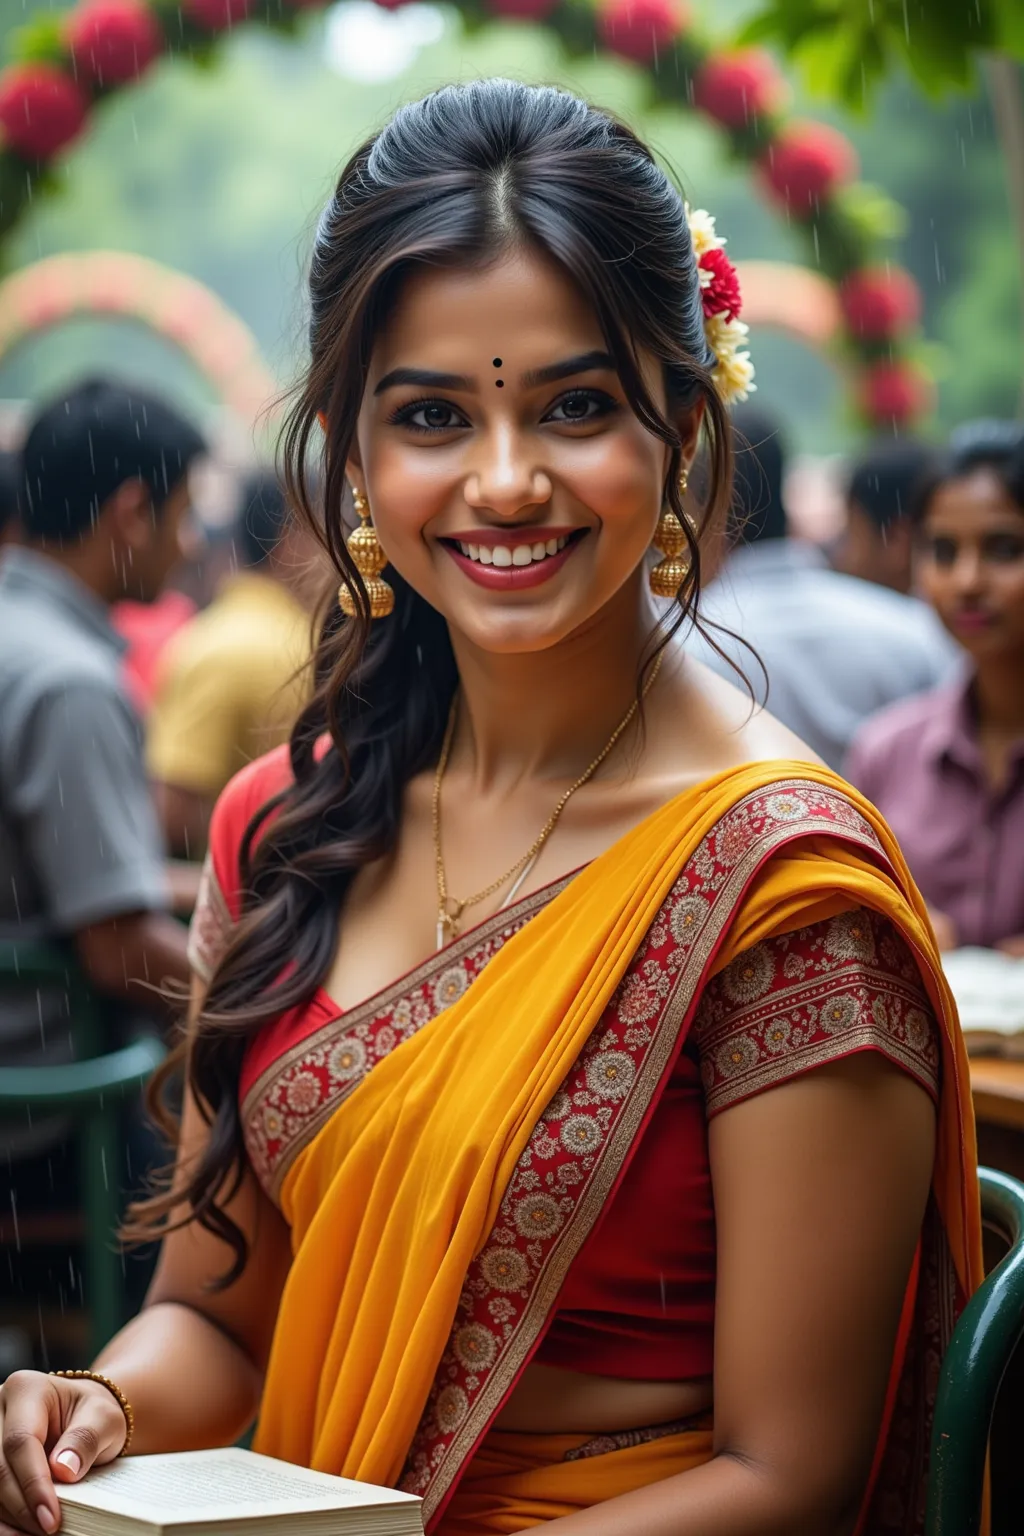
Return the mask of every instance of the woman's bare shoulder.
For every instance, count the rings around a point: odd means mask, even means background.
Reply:
[[[693,657],[677,654],[670,680],[671,697],[663,708],[667,739],[676,738],[681,751],[684,736],[688,775],[696,780],[750,763],[778,759],[804,761],[821,765],[821,758],[797,735],[752,700],[743,687],[723,679]]]

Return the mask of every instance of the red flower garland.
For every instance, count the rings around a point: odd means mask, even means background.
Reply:
[[[932,404],[933,390],[930,380],[913,364],[897,360],[882,360],[868,367],[858,382],[858,398],[861,409],[868,419],[879,424],[905,425],[928,410]]]
[[[775,198],[797,216],[808,216],[843,183],[853,179],[859,169],[856,152],[848,139],[837,130],[825,124],[795,123],[785,128],[761,159],[760,166],[764,182]]]
[[[184,0],[183,9],[188,16],[211,32],[222,31],[246,20],[253,0]]]
[[[10,67],[0,78],[0,125],[9,144],[28,160],[47,160],[77,137],[84,125],[88,114],[88,100],[74,80],[66,73],[48,64],[34,63]]]
[[[751,49],[710,57],[700,68],[694,82],[694,102],[697,107],[723,126],[735,129],[746,127],[754,119],[777,110],[786,96],[786,86],[772,58],[763,51]]]
[[[78,75],[100,86],[123,84],[138,77],[151,65],[162,50],[164,39],[156,17],[144,0],[85,0],[67,19],[65,37]]]
[[[649,65],[665,50],[689,23],[689,15],[673,0],[605,0],[598,13],[598,27],[603,42],[612,51],[635,62]]]
[[[888,340],[912,326],[920,319],[921,305],[920,292],[913,278],[904,270],[894,267],[864,268],[851,274],[840,284],[839,295],[843,315],[851,332],[859,338],[871,340]]]

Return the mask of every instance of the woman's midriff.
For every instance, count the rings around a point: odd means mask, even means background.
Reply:
[[[677,1382],[628,1380],[589,1374],[536,1364],[528,1366],[511,1396],[495,1420],[495,1429],[535,1433],[611,1433],[691,1418],[710,1409],[713,1398],[711,1378]]]

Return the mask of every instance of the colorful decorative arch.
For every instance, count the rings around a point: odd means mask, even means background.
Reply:
[[[263,360],[255,337],[215,294],[198,281],[148,259],[128,253],[97,251],[51,256],[15,272],[0,283],[0,363],[33,335],[73,318],[86,315],[129,319],[142,323],[180,349],[230,409],[245,423],[253,423],[274,401],[278,385]]]
[[[851,143],[833,127],[788,117],[786,84],[770,55],[755,49],[734,50],[711,42],[678,0],[456,0],[468,21],[475,26],[490,18],[533,20],[552,30],[572,57],[604,50],[646,69],[652,100],[700,112],[720,126],[732,156],[748,165],[757,184],[807,243],[808,261],[834,289],[841,319],[832,344],[850,376],[855,410],[867,426],[896,428],[920,416],[931,404],[932,383],[916,355],[920,300],[913,278],[890,263],[885,249],[894,211],[883,195],[857,183],[857,158]],[[81,0],[69,13],[48,16],[20,33],[15,58],[0,74],[0,241],[16,222],[34,194],[45,187],[46,166],[85,130],[92,109],[109,93],[131,85],[165,50],[192,56],[209,51],[221,33],[246,19],[290,31],[300,10],[321,6],[326,0]],[[388,9],[403,0],[377,0]]]

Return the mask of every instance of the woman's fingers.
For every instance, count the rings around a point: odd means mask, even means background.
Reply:
[[[48,1378],[34,1372],[18,1372],[7,1378],[3,1391],[3,1420],[0,1432],[0,1503],[4,1519],[26,1531],[52,1533],[60,1524],[60,1511],[46,1456],[46,1443],[59,1428],[59,1402]]]
[[[110,1392],[99,1383],[75,1382],[76,1391],[64,1416],[64,1428],[49,1454],[49,1469],[56,1483],[70,1483],[79,1480],[93,1465],[106,1463],[116,1458],[124,1444],[127,1432],[127,1426],[123,1410]]]

